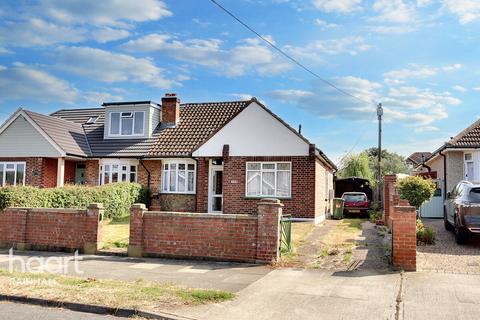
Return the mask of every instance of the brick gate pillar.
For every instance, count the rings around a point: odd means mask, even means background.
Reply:
[[[395,205],[393,201],[393,198],[396,194],[396,190],[395,186],[396,182],[396,175],[385,175],[384,178],[384,186],[383,202],[384,214],[383,218],[384,222],[387,227],[390,227],[390,217],[392,213],[393,207]]]
[[[269,263],[273,261],[277,261],[279,257],[280,233],[280,221],[282,214],[282,209],[284,205],[277,199],[262,199],[258,204],[258,208],[257,212],[258,216],[257,235],[257,247],[256,260],[260,263]]]
[[[88,206],[85,227],[85,232],[84,230],[86,236],[83,251],[84,254],[96,254],[98,249],[101,245],[101,225],[100,221],[103,219],[104,209],[103,204],[99,203],[93,203]]]
[[[404,200],[400,200],[400,205],[394,206],[391,217],[392,223],[392,236],[393,240],[392,249],[392,260],[394,268],[398,269],[402,269],[406,271],[416,271],[416,208],[407,204]]]
[[[143,257],[143,224],[144,214],[146,210],[145,204],[135,204],[131,207],[130,214],[130,234],[128,250],[128,257]]]

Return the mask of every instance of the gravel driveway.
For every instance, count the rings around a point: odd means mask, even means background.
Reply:
[[[456,244],[453,233],[445,230],[442,219],[422,219],[425,225],[432,226],[437,232],[436,241],[434,245],[421,245],[417,246],[417,270],[422,271],[433,271],[449,273],[476,274],[480,274],[480,236],[475,236],[471,237],[467,244],[463,245]]]

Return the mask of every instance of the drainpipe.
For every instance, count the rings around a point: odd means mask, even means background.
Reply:
[[[439,156],[440,154],[443,158],[444,173],[443,177],[444,181],[444,199],[446,199],[447,189],[447,168],[446,155],[442,154],[442,150],[440,151],[439,152]]]
[[[142,159],[139,159],[139,161],[140,163],[147,173],[147,185],[150,190],[152,188],[150,188],[151,186],[151,173],[148,169],[144,164]]]

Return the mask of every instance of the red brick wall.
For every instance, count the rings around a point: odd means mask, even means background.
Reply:
[[[246,164],[247,161],[292,161],[292,193],[291,198],[281,200],[284,205],[283,213],[299,218],[315,218],[315,160],[308,156],[300,157],[234,157],[230,156],[224,163],[224,189],[223,193],[224,205],[224,213],[245,213],[252,214],[257,211],[257,206],[258,198],[246,198],[245,194]],[[197,202],[197,210],[206,212],[208,198],[203,195],[208,193],[208,189],[204,190],[197,189],[197,195],[199,198]],[[199,170],[198,180],[206,178],[200,176]],[[208,178],[208,169],[206,173]]]
[[[49,188],[53,188],[57,186],[57,175],[58,163],[58,159],[43,158],[42,184],[42,187]]]
[[[132,206],[131,215],[129,253],[131,255],[162,256],[180,258],[202,258],[222,260],[257,262],[270,262],[278,258],[280,228],[279,223],[282,205],[278,202],[258,203],[258,216],[249,215],[206,214],[155,212],[141,210],[139,205]]]
[[[383,202],[384,214],[383,218],[385,225],[390,226],[390,217],[392,213],[394,204],[394,198],[397,194],[396,189],[396,175],[385,175],[384,178]]]
[[[66,160],[65,162],[64,181],[65,184],[75,184],[76,170],[77,161],[72,161]]]
[[[393,248],[392,261],[395,268],[407,271],[416,271],[416,211],[415,207],[410,206],[404,201],[400,200],[400,206],[394,206],[391,214],[392,226]]]
[[[197,177],[196,184],[197,182],[196,191],[196,212],[208,212],[208,186],[209,164],[209,160],[205,158],[201,158],[197,160]]]
[[[86,210],[64,209],[47,209],[43,208],[33,209],[27,209],[9,208],[0,212],[0,245],[4,247],[9,247],[13,246],[22,249],[48,250],[53,249],[75,249],[84,250],[86,245],[96,245],[100,238],[100,231],[99,216],[103,209],[93,207]]]
[[[88,186],[97,186],[99,183],[99,161],[97,160],[88,160],[86,161],[85,180],[85,185]]]

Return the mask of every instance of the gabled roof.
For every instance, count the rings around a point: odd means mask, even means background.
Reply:
[[[151,137],[143,139],[104,139],[105,121],[105,108],[63,109],[55,112],[48,116],[22,109],[18,111],[28,117],[48,140],[53,145],[63,154],[84,157],[138,157],[146,158],[169,157],[190,157],[194,151],[203,144],[253,102],[257,103],[276,119],[307,143],[309,141],[254,98],[246,101],[208,102],[200,103],[188,103],[180,105],[180,119],[175,127],[157,125]],[[316,156],[336,170],[335,164],[321,151],[317,149]],[[97,118],[93,123],[87,123],[90,118]],[[151,101],[138,101],[143,104]]]
[[[429,158],[432,154],[431,152],[415,152],[409,156],[406,160],[411,162],[416,165],[417,165]]]

